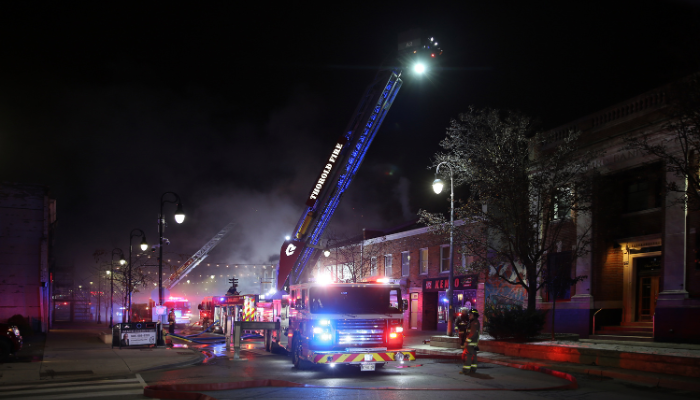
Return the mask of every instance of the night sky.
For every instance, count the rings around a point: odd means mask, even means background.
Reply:
[[[379,65],[396,65],[397,33],[420,26],[432,33],[445,51],[441,66],[422,79],[408,77],[329,229],[337,234],[358,235],[362,228],[384,229],[414,218],[418,209],[448,210],[447,198],[430,193],[433,173],[427,169],[450,120],[469,106],[518,109],[540,120],[544,130],[596,111],[700,69],[700,1],[639,1],[445,2],[322,3],[316,6],[280,6],[271,1],[241,8],[238,1],[219,6],[175,6],[171,3],[58,3],[2,2],[0,15],[0,181],[45,184],[57,200],[56,262],[83,271],[95,264],[91,254],[97,249],[127,248],[130,230],[143,228],[151,244],[156,242],[160,194],[172,190],[181,196],[187,217],[183,225],[174,224],[175,205],[166,205],[168,255],[191,256],[231,220],[240,228],[210,254],[209,263],[269,263],[275,260],[285,236],[295,227],[314,179]]]

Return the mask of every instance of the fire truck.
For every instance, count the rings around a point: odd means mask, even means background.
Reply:
[[[262,312],[258,307],[258,295],[232,295],[228,294],[223,296],[212,296],[204,297],[202,301],[198,306],[199,312],[199,319],[198,323],[204,329],[208,328],[211,324],[211,331],[217,333],[226,333],[224,321],[227,315],[233,316],[233,321],[262,320]]]
[[[330,283],[312,282],[304,272],[306,266],[315,264],[323,248],[318,245],[322,235],[362,162],[370,145],[386,116],[402,84],[402,67],[392,67],[380,70],[365,91],[347,126],[325,159],[320,172],[306,198],[304,209],[291,237],[281,246],[277,282],[279,290],[284,289],[289,295],[286,300],[278,300],[282,333],[277,336],[275,345],[284,347],[291,356],[295,367],[302,368],[308,364],[326,364],[332,367],[339,364],[357,365],[364,371],[371,371],[390,362],[402,362],[415,360],[415,349],[403,349],[403,313],[406,308],[400,285],[389,283]],[[415,65],[414,73],[422,73],[442,52],[434,38],[426,35],[419,29],[399,34],[399,61],[406,65]]]
[[[166,313],[169,313],[171,309],[174,309],[177,324],[189,324],[190,322],[191,312],[189,300],[185,298],[179,297],[170,296],[164,301],[164,305],[166,308]],[[158,317],[156,314],[156,306],[151,306],[153,321],[156,321]]]
[[[415,360],[415,349],[403,348],[403,314],[406,305],[402,297],[400,285],[392,283],[371,282],[355,283],[329,283],[310,282],[292,286],[290,298],[295,300],[288,307],[288,320],[286,333],[277,344],[286,348],[290,354],[295,367],[301,369],[310,364],[333,366],[340,365],[358,366],[363,371],[372,371],[391,362],[403,363]]]

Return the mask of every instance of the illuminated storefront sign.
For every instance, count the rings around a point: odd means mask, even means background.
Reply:
[[[454,277],[453,289],[461,290],[468,289],[477,289],[478,279],[478,275],[466,275],[464,276],[460,276]],[[424,279],[423,283],[423,292],[440,291],[448,290],[448,283],[449,279],[447,277],[443,278]]]

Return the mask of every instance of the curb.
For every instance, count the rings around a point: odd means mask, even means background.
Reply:
[[[632,372],[618,371],[599,369],[592,369],[580,364],[573,364],[570,366],[557,366],[558,369],[571,373],[577,373],[595,376],[600,376],[637,383],[650,384],[656,387],[678,390],[700,392],[700,382],[680,380],[664,377],[658,377],[642,376]],[[480,356],[479,361],[517,368],[526,367],[533,367],[542,368],[549,370],[545,364],[538,363],[536,359],[527,363],[513,363],[497,360],[487,357]],[[450,359],[460,359],[460,356],[437,352],[426,354],[417,354],[417,358]]]
[[[564,379],[570,382],[569,384],[560,386],[552,387],[528,389],[506,389],[513,391],[529,391],[552,390],[561,390],[578,389],[578,384],[576,378],[567,373],[550,369],[543,366],[513,363],[496,360],[486,357],[479,357],[479,361],[514,368],[525,370],[529,370],[543,373]],[[461,359],[461,355],[435,354],[430,354],[426,355],[422,354],[416,354],[416,359],[422,358],[431,359]]]
[[[161,369],[174,368],[201,363],[208,357],[200,351],[196,351],[189,349],[198,355],[196,360],[185,361],[177,363],[163,365],[144,369],[136,371],[135,373],[158,370]]]

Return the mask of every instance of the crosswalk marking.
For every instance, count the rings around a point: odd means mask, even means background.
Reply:
[[[0,399],[35,400],[54,399],[59,400],[66,399],[91,398],[122,395],[130,395],[143,394],[143,389],[146,385],[142,377],[136,373],[137,378],[89,381],[69,382],[3,387],[0,393]]]

